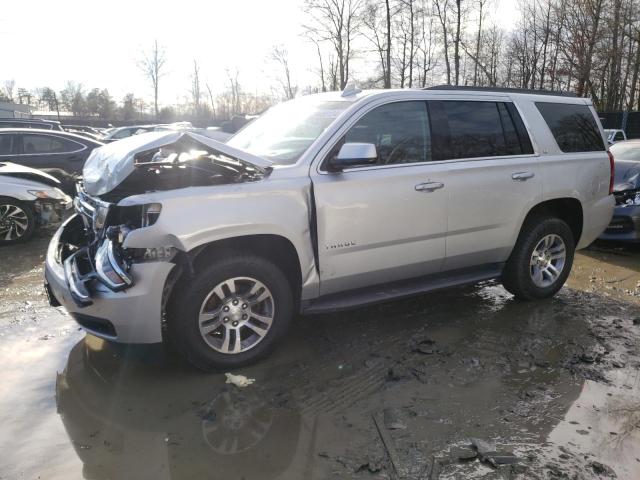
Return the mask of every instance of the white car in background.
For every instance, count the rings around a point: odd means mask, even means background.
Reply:
[[[609,144],[613,144],[617,142],[627,140],[626,134],[625,134],[624,130],[616,129],[605,129],[604,132],[606,137]]]
[[[65,211],[71,208],[73,200],[59,189],[60,182],[52,176],[39,170],[3,161],[0,165],[0,245],[15,243],[28,240],[33,234],[36,228],[61,221]]]

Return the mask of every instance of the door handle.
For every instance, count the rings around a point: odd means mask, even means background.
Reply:
[[[524,171],[526,172],[517,172],[512,174],[512,179],[515,181],[525,181],[535,176],[536,175],[532,172]]]
[[[444,183],[438,182],[429,182],[427,183],[422,183],[415,186],[415,190],[421,192],[431,192],[444,187]]]

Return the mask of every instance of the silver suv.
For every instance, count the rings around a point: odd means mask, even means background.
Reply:
[[[136,343],[171,342],[198,368],[235,368],[264,356],[283,335],[296,314],[333,311],[490,279],[499,279],[508,291],[524,301],[554,296],[569,275],[575,250],[589,245],[610,223],[613,207],[613,158],[608,154],[602,128],[589,99],[518,91],[453,88],[360,91],[350,86],[344,92],[311,95],[278,105],[241,130],[225,144],[193,132],[162,132],[142,134],[96,149],[85,165],[84,182],[75,201],[77,213],[58,230],[51,242],[46,260],[45,281],[53,305],[61,304],[91,334],[115,341]]]

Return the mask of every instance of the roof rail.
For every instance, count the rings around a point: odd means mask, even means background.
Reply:
[[[443,85],[423,88],[423,90],[449,90],[470,91],[493,92],[518,93],[525,94],[547,95],[552,96],[578,97],[574,92],[560,92],[548,90],[540,90],[516,88],[496,87],[481,87],[465,86]]]

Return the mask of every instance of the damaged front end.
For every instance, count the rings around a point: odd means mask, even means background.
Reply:
[[[640,188],[633,188],[620,191],[614,191],[615,198],[617,207],[627,207],[640,206]]]
[[[92,289],[99,285],[117,293],[131,287],[137,282],[131,266],[147,262],[173,262],[179,250],[172,246],[145,248],[126,248],[125,243],[128,235],[135,230],[153,227],[162,213],[162,203],[137,203],[128,197],[166,190],[260,181],[271,170],[264,165],[256,165],[241,158],[245,154],[194,133],[169,133],[138,135],[149,138],[126,143],[122,141],[97,149],[87,162],[84,183],[78,186],[78,194],[73,203],[77,216],[67,225],[56,254],[64,267],[64,273],[71,296],[78,306],[90,305],[92,301]],[[127,205],[118,204],[127,197]]]

